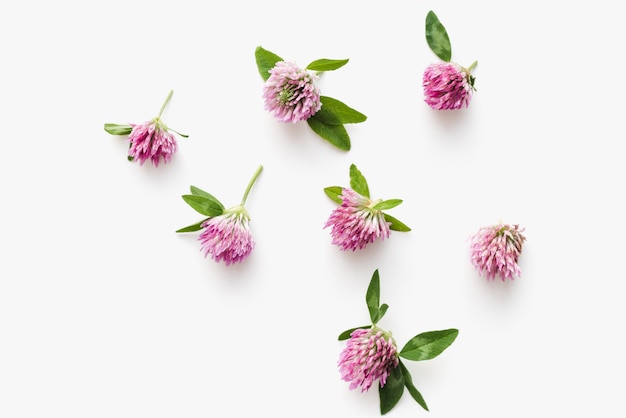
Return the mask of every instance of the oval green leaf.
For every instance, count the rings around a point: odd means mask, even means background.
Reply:
[[[366,302],[372,323],[376,325],[376,319],[379,315],[380,293],[380,288],[379,273],[377,268],[373,274],[369,285],[366,294]]]
[[[269,71],[274,67],[276,63],[283,60],[282,58],[275,54],[265,49],[260,46],[258,46],[255,51],[255,58],[259,73],[265,82],[270,76]]]
[[[398,355],[404,358],[415,361],[427,360],[435,358],[454,342],[458,335],[458,329],[448,329],[446,330],[432,331],[419,334],[407,342]]]
[[[214,201],[206,197],[197,195],[183,195],[182,197],[185,202],[195,210],[201,214],[209,217],[213,217],[221,215],[224,211],[223,208]]]
[[[451,60],[451,45],[447,31],[434,12],[431,9],[426,16],[425,29],[425,33],[427,42],[431,50],[443,61],[448,62]]]
[[[342,194],[343,188],[339,186],[331,186],[324,188],[324,190],[325,194],[332,200],[337,203],[340,204],[343,202],[340,196]]]
[[[199,188],[192,185],[191,184],[190,189],[191,193],[194,195],[206,197],[208,199],[213,200],[223,211],[225,208],[223,205],[216,197],[209,193]]]
[[[391,224],[389,226],[391,230],[393,230],[402,232],[406,232],[411,231],[411,228],[406,225],[394,217],[385,213],[383,213],[385,220]]]
[[[316,71],[328,71],[335,70],[342,67],[348,63],[349,59],[336,60],[330,59],[319,59],[310,63],[306,68],[307,70]]]
[[[207,218],[205,219],[192,225],[179,229],[174,232],[178,233],[191,232],[197,231],[202,229],[202,225],[206,220],[211,218]]]
[[[367,329],[371,328],[371,325],[364,325],[366,326],[357,327],[349,329],[343,332],[339,335],[338,340],[341,341],[345,340],[349,338],[352,332],[358,329]]]
[[[108,123],[104,123],[104,130],[110,134],[113,135],[129,135],[132,131],[132,126],[130,125],[124,125]]]
[[[399,360],[399,367],[401,370],[403,377],[405,386],[415,401],[427,411],[429,410],[427,405],[424,399],[419,391],[415,387],[412,382],[412,378],[409,371],[403,363]]]
[[[307,120],[308,125],[314,132],[337,148],[346,151],[350,150],[351,146],[350,139],[346,130],[343,125],[339,125],[327,124],[315,117],[317,113]]]
[[[379,386],[380,409],[381,415],[383,415],[390,411],[398,402],[403,394],[404,386],[404,382],[403,375],[400,368],[396,367],[391,372],[387,378],[385,385],[382,387]]]
[[[326,96],[320,96],[320,100],[322,105],[319,111],[315,113],[315,117],[319,120],[327,124],[336,125],[364,122],[367,118],[367,116],[348,106],[339,100]]]
[[[403,202],[401,199],[388,199],[390,200],[385,200],[381,202],[380,202],[372,207],[373,210],[385,210],[393,208],[399,205]]]
[[[349,171],[350,179],[350,185],[353,190],[361,195],[369,198],[370,194],[367,182],[365,178],[355,164],[351,164]]]

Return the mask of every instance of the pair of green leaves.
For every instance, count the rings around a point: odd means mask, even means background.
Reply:
[[[425,33],[427,42],[430,48],[439,58],[445,62],[450,62],[452,53],[451,50],[451,45],[447,31],[434,12],[432,10],[427,13],[425,24]]]
[[[307,121],[308,125],[314,132],[334,146],[342,150],[350,150],[351,146],[350,138],[343,124],[359,123],[364,122],[367,118],[365,115],[350,107],[338,100],[327,96],[320,96],[321,106],[320,110],[310,117]],[[259,46],[256,48],[255,55],[257,65],[259,73],[265,82],[270,76],[269,71],[275,66],[277,62],[284,61],[281,57]],[[348,59],[337,60],[329,59],[318,59],[307,65],[306,70],[320,72],[336,70],[348,63]]]
[[[202,224],[209,219],[220,215],[224,213],[225,209],[224,205],[214,196],[192,185],[190,189],[191,194],[182,195],[183,200],[190,206],[199,213],[207,217],[201,221],[183,228],[174,231],[178,233],[189,232],[193,232],[202,229]]]
[[[350,176],[350,186],[352,190],[365,197],[370,198],[369,188],[366,179],[354,164],[351,164],[349,172]],[[397,231],[407,232],[412,229],[397,219],[386,213],[383,213],[385,220],[390,223],[390,229]],[[341,194],[343,189],[341,186],[332,186],[324,188],[324,191],[329,198],[339,204],[342,204]],[[384,200],[378,203],[371,208],[373,210],[386,210],[397,206],[402,203],[402,199],[390,199],[388,200]]]
[[[458,335],[458,329],[446,329],[444,330],[432,331],[421,333],[410,339],[398,353],[398,356],[407,360],[420,361],[432,359],[438,356],[454,342]],[[383,415],[390,411],[399,401],[403,393],[405,387],[416,402],[428,412],[428,407],[423,397],[414,385],[409,371],[400,358],[398,367],[394,368],[388,377],[384,386],[379,388],[380,411]],[[348,339],[353,331],[360,329],[368,329],[377,324],[389,309],[387,304],[380,304],[380,281],[378,269],[373,274],[366,293],[366,303],[372,324],[349,329],[341,333],[338,338],[340,341]]]

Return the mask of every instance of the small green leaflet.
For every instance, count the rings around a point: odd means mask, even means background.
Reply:
[[[326,59],[319,59],[310,63],[306,68],[308,70],[321,72],[326,71],[336,70],[336,69],[340,68],[348,63],[349,59],[338,60]]]
[[[108,123],[104,123],[104,130],[110,134],[113,135],[129,135],[132,131],[132,126],[130,125],[124,125]]]
[[[435,13],[431,9],[426,16],[425,29],[425,33],[427,42],[431,50],[441,59],[446,62],[450,62],[451,58],[451,46],[448,34],[445,28],[439,20]]]
[[[199,188],[192,185],[191,187],[190,185],[190,190],[193,195],[201,196],[213,201],[214,202],[222,209],[222,212],[225,208],[224,205],[214,196],[207,192]]]
[[[273,68],[278,61],[284,61],[281,57],[265,49],[260,46],[258,46],[255,51],[255,57],[259,73],[265,82],[270,76],[269,70]]]
[[[343,188],[339,186],[331,186],[324,188],[324,190],[325,194],[332,200],[338,204],[342,204],[342,200],[340,196],[342,194]]]
[[[388,305],[384,304],[379,306],[380,302],[380,282],[378,269],[376,269],[373,274],[369,285],[366,294],[366,302],[371,320],[373,325],[376,325],[384,315],[388,309]]]
[[[362,174],[358,169],[355,164],[351,164],[350,169],[350,185],[353,190],[358,193],[368,198],[370,197],[370,194],[367,182],[365,178]]]
[[[344,103],[336,99],[326,96],[320,96],[320,101],[322,104],[320,110],[313,115],[319,120],[330,125],[335,125],[360,123],[366,121],[367,116],[348,106]]]
[[[340,334],[338,338],[339,341],[342,341],[347,339],[350,338],[351,333],[358,329],[367,329],[371,328],[371,325],[364,325],[364,326],[352,328],[345,331]]]
[[[202,229],[202,224],[207,220],[211,218],[207,218],[199,222],[180,229],[175,231],[176,233],[191,232],[197,231]]]
[[[398,353],[400,357],[415,361],[427,360],[435,358],[454,342],[458,334],[458,329],[448,329],[444,330],[425,332],[417,335],[407,342],[400,352]]]
[[[314,132],[337,148],[346,151],[350,150],[351,146],[350,139],[345,127],[341,124],[328,124],[316,117],[318,112],[306,120],[308,125]]]
[[[390,229],[393,230],[402,232],[406,232],[411,231],[411,228],[392,216],[385,213],[383,213],[384,217],[387,222],[390,222]]]
[[[195,210],[201,214],[209,217],[213,217],[221,215],[224,211],[223,207],[217,202],[212,199],[208,198],[204,196],[196,195],[183,195],[182,197],[184,201],[188,204]]]
[[[379,386],[380,409],[381,415],[383,415],[390,411],[398,402],[402,396],[404,388],[404,379],[400,367],[395,367],[388,376],[385,385],[382,387]]]
[[[388,199],[390,200],[385,200],[381,202],[380,202],[372,207],[372,210],[384,210],[393,208],[397,206],[402,203],[402,199]]]
[[[398,368],[400,368],[403,376],[405,386],[415,401],[427,411],[428,411],[427,405],[421,394],[415,387],[412,382],[412,378],[408,370],[400,359]]]

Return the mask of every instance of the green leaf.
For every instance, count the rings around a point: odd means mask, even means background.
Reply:
[[[426,18],[425,33],[427,42],[431,50],[441,59],[446,62],[451,61],[451,45],[447,31],[433,11],[429,11]]]
[[[359,123],[364,122],[368,117],[360,112],[359,112],[336,99],[326,96],[320,96],[320,100],[322,105],[319,111],[315,113],[315,117],[319,120],[327,124],[334,125],[339,125],[348,123]]]
[[[409,371],[403,363],[399,360],[399,367],[401,370],[403,377],[405,386],[415,401],[427,411],[429,410],[426,403],[421,394],[415,387],[412,382],[412,378]]]
[[[351,148],[350,139],[346,130],[343,125],[327,124],[317,118],[315,114],[307,119],[307,123],[314,132],[327,141],[336,147],[347,152]]]
[[[376,324],[375,319],[379,316],[380,293],[380,285],[378,269],[376,269],[372,277],[366,293],[366,302],[373,325]]]
[[[364,196],[369,198],[370,196],[369,190],[367,182],[365,178],[355,165],[356,164],[351,164],[350,169],[350,184],[352,189],[356,192]]]
[[[129,135],[132,131],[132,126],[130,125],[124,125],[108,123],[104,123],[104,130],[110,134],[113,135]]]
[[[406,232],[411,231],[411,228],[392,216],[385,213],[383,213],[385,220],[386,221],[390,223],[390,229],[393,230],[402,232]]]
[[[203,215],[210,217],[220,216],[224,211],[222,207],[213,200],[203,196],[195,195],[183,195],[182,197],[185,202],[189,204],[192,208]]]
[[[382,304],[380,307],[376,317],[374,321],[372,322],[375,324],[379,322],[385,314],[388,309],[389,306],[386,304]]]
[[[371,325],[364,325],[366,326],[357,327],[349,329],[343,332],[339,335],[338,340],[341,341],[345,340],[349,338],[352,332],[358,329],[367,329],[371,328]]]
[[[343,203],[342,198],[339,196],[342,194],[343,188],[339,186],[331,186],[324,188],[324,190],[325,194],[336,203],[341,204]]]
[[[382,387],[379,386],[380,409],[381,415],[383,415],[390,411],[398,402],[403,394],[404,386],[404,382],[403,375],[399,367],[395,367],[391,372],[387,378],[385,385]]]
[[[202,225],[206,220],[211,218],[207,218],[205,219],[192,225],[179,229],[174,232],[178,233],[191,232],[197,231],[202,229]]]
[[[407,342],[398,355],[410,360],[418,361],[432,359],[436,357],[454,342],[458,334],[458,329],[448,329],[446,330],[433,331],[422,333],[417,335]]]
[[[270,76],[269,70],[273,68],[277,62],[284,60],[277,55],[265,49],[260,46],[258,46],[255,51],[255,57],[259,73],[265,82]]]
[[[310,63],[306,68],[307,70],[316,71],[328,71],[335,70],[342,67],[348,63],[349,59],[336,60],[328,59],[319,59]]]
[[[397,206],[402,203],[402,199],[391,199],[380,202],[372,207],[373,210],[384,210],[393,208]]]
[[[214,196],[207,192],[199,188],[192,185],[191,184],[190,189],[190,190],[193,195],[202,196],[214,201],[223,211],[225,208],[221,202]]]

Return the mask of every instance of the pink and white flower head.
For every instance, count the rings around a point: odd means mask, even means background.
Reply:
[[[423,73],[423,83],[425,98],[425,102],[432,108],[436,110],[442,110],[468,108],[474,89],[474,83],[475,79],[470,72],[473,65],[468,69],[462,67],[456,63],[446,62],[430,64]]]
[[[345,348],[340,354],[338,364],[342,379],[350,384],[350,391],[361,386],[361,392],[367,391],[377,379],[381,388],[384,386],[391,371],[397,367],[399,362],[396,344],[390,334],[374,326],[369,329],[357,329],[352,332]]]
[[[509,279],[513,279],[520,276],[521,270],[518,264],[518,260],[522,250],[522,245],[526,239],[522,232],[525,230],[517,225],[508,225],[500,223],[499,224],[483,227],[478,230],[478,232],[471,237],[471,261],[480,274],[485,274],[488,280],[492,280],[499,276],[502,281]]]
[[[236,206],[227,210],[221,215],[207,219],[202,225],[203,230],[198,239],[201,241],[201,251],[204,253],[205,257],[209,255],[217,262],[224,261],[227,266],[231,264],[243,261],[251,252],[255,244],[249,227],[250,217],[244,206]]]
[[[163,163],[168,163],[177,149],[177,143],[173,134],[168,132],[167,128],[159,118],[154,118],[153,120],[140,124],[131,124],[132,130],[128,138],[130,145],[128,153],[130,158],[139,161],[140,165],[144,164],[146,160],[150,160],[156,168],[162,159]]]
[[[265,109],[269,111],[278,121],[295,123],[309,118],[321,109],[320,93],[314,82],[317,78],[317,76],[308,72],[309,71],[299,68],[294,62],[278,61],[273,68],[269,70],[270,76],[265,83],[263,96],[265,103]]]
[[[385,220],[384,213],[380,210],[371,209],[380,201],[374,201],[348,188],[343,188],[340,196],[342,203],[331,214],[323,228],[331,227],[332,244],[340,246],[342,250],[354,250],[364,248],[367,244],[372,243],[377,239],[383,240],[390,237],[390,230],[389,223]]]
[[[105,123],[104,130],[113,135],[128,135],[129,148],[128,151],[128,160],[133,161],[138,160],[141,166],[149,159],[156,168],[162,160],[164,164],[171,161],[173,155],[177,149],[177,142],[175,137],[170,131],[174,132],[183,137],[189,137],[171,129],[162,121],[161,116],[167,104],[172,97],[173,91],[170,91],[161,108],[157,116],[146,122],[139,124],[128,124],[124,125]]]

